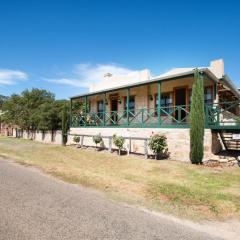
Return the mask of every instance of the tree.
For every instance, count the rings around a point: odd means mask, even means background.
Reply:
[[[67,141],[68,125],[68,119],[67,108],[65,105],[62,112],[62,145],[66,146]]]
[[[7,102],[8,97],[6,96],[0,95],[0,110],[2,110],[3,105],[6,100]]]
[[[21,118],[21,122],[22,128],[29,130],[30,129],[34,130],[37,129],[38,123],[39,112],[38,108],[43,104],[52,103],[55,99],[54,94],[48,91],[34,88],[31,91],[27,90],[23,91],[22,94],[21,93],[24,108],[23,109],[23,113]]]
[[[194,78],[195,80],[192,91],[192,98],[190,116],[190,159],[193,164],[201,164],[202,162],[204,151],[203,145],[204,141],[204,125],[205,121],[204,102],[204,95],[203,78],[199,73],[198,69],[197,69],[194,74]]]
[[[38,117],[36,118],[37,128],[37,129],[42,130],[52,130],[52,131],[56,130],[61,129],[62,113],[64,107],[67,107],[67,101],[65,100],[58,100],[54,101],[48,102],[42,104],[38,109]]]
[[[14,94],[11,97],[6,100],[3,104],[2,109],[4,113],[2,117],[3,122],[10,124],[21,126],[21,120],[23,113],[23,108],[24,108],[22,99],[20,95]]]
[[[8,123],[17,125],[21,128],[25,130],[33,130],[37,129],[39,117],[39,109],[42,104],[52,103],[55,99],[53,94],[49,91],[38,89],[33,88],[31,91],[27,90],[23,91],[20,95],[14,94],[8,99],[3,103],[3,107],[4,115],[3,120]]]

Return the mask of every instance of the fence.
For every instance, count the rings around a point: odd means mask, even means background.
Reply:
[[[57,144],[61,144],[62,142],[62,132],[58,130],[56,131],[38,131],[28,130],[30,131],[19,129],[15,129],[15,134],[14,136],[18,138],[29,139],[34,140],[39,142]]]

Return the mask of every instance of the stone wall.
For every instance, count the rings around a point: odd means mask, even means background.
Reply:
[[[189,161],[190,145],[189,129],[165,128],[70,128],[70,134],[96,135],[100,133],[103,136],[111,136],[115,134],[127,137],[136,137],[149,138],[152,133],[157,133],[164,134],[167,138],[167,142],[170,155],[170,158],[174,160]],[[205,130],[204,145],[204,158],[207,159],[212,155],[212,140],[213,142],[211,130],[207,129]],[[144,154],[144,141],[140,140],[131,140],[131,152]],[[92,137],[85,137],[83,144],[86,146],[95,146],[92,140]],[[107,149],[109,145],[109,139],[104,139],[104,145]],[[69,139],[68,144],[73,144],[73,136],[70,136]]]
[[[13,136],[15,137],[19,137],[25,139],[31,139],[39,142],[55,144],[62,144],[62,135],[61,131],[43,131],[45,132],[39,131],[24,131],[18,130],[18,133],[15,129],[14,132]]]

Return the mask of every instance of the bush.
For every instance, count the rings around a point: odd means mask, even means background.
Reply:
[[[101,143],[102,141],[102,139],[101,134],[97,134],[99,135],[93,136],[93,141],[96,145],[96,149],[97,148],[97,144]]]
[[[167,145],[166,141],[166,137],[163,135],[157,134],[155,134],[151,136],[150,140],[148,146],[149,144],[150,149],[154,152],[155,156],[156,159],[160,157],[162,155],[163,155],[164,150],[166,150]]]
[[[79,143],[80,141],[80,137],[79,136],[75,136],[74,135],[73,140],[75,143]]]
[[[113,136],[113,143],[116,144],[114,145],[118,147],[119,151],[119,155],[121,155],[121,149],[122,149],[125,142],[125,139],[121,136],[117,136],[115,133]]]

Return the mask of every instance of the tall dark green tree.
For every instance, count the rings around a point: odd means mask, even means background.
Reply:
[[[195,80],[192,91],[192,98],[190,116],[190,159],[193,164],[201,164],[202,162],[204,151],[204,128],[205,122],[204,101],[204,94],[203,77],[199,72],[197,68],[194,74],[194,80]]]
[[[67,108],[65,105],[62,111],[62,145],[66,146],[67,141],[68,137],[67,139],[68,127],[68,115]]]

